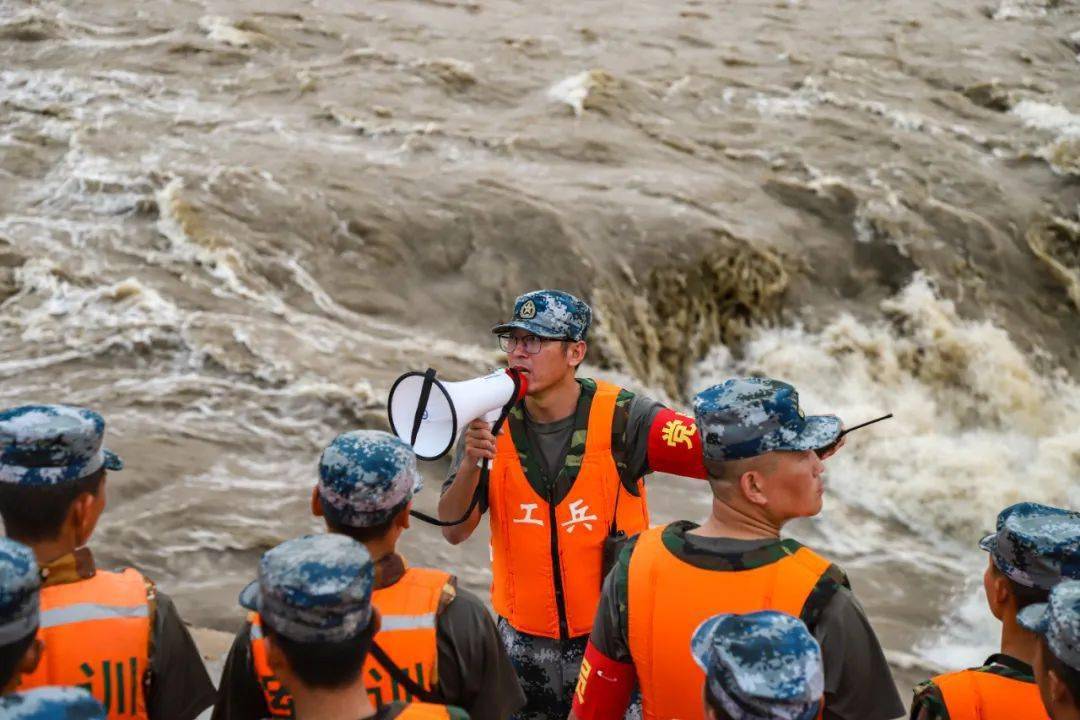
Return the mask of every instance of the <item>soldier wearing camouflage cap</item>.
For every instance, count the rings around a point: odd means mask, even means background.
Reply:
[[[7,720],[106,720],[107,716],[104,707],[92,695],[82,688],[59,686],[47,686],[5,696],[0,699],[0,718]]]
[[[702,620],[719,613],[775,610],[800,618],[822,645],[825,717],[847,720],[889,720],[903,715],[903,707],[879,642],[841,569],[793,539],[781,539],[781,531],[789,520],[817,515],[822,508],[824,460],[840,445],[841,421],[833,415],[807,416],[801,409],[795,387],[775,379],[750,377],[732,379],[704,390],[694,398],[694,413],[712,493],[711,513],[701,525],[683,520],[644,531],[629,544],[606,579],[574,703],[574,717],[588,720],[617,717],[635,685],[641,690],[644,718],[704,718],[700,701],[704,680],[688,652],[681,652]]]
[[[375,709],[361,672],[382,620],[371,600],[376,586],[376,566],[364,545],[344,535],[337,533],[307,536],[287,541],[265,553],[259,562],[258,577],[240,593],[240,604],[261,616],[260,634],[265,644],[267,661],[273,674],[291,694],[297,720],[387,720],[394,718],[409,720],[468,718],[467,714],[457,708],[434,704],[393,702]]]
[[[97,569],[87,544],[105,508],[106,474],[124,468],[119,456],[104,447],[105,422],[101,415],[89,409],[65,405],[26,405],[0,411],[0,511],[8,536],[30,547],[40,567],[43,580],[40,594],[43,659],[36,670],[23,676],[19,690],[51,685],[83,685],[106,706],[109,717],[192,720],[213,703],[215,690],[199,654],[172,601],[137,570],[129,568],[117,573]]]
[[[824,680],[820,646],[800,619],[774,611],[762,611],[743,615],[723,614],[709,618],[698,627],[691,639],[691,655],[705,675],[705,712],[707,720],[812,720],[818,716],[822,703]]]
[[[24,673],[33,672],[40,660],[42,644],[37,635],[40,619],[39,598],[41,582],[40,572],[32,551],[26,546],[7,538],[0,538],[0,694],[12,693],[18,686]]]
[[[693,421],[648,398],[600,380],[578,377],[576,372],[586,355],[592,312],[587,303],[565,291],[548,289],[525,293],[516,299],[511,319],[494,327],[509,368],[521,372],[527,383],[526,396],[512,410],[498,438],[484,420],[473,421],[462,434],[439,506],[440,519],[451,522],[464,516],[478,492],[480,502],[463,523],[444,528],[444,535],[453,544],[464,542],[488,512],[491,526],[492,600],[501,633],[523,684],[528,704],[516,716],[522,720],[564,720],[599,597],[605,546],[648,527],[643,477],[654,470],[702,476],[700,447],[692,433]],[[480,488],[478,462],[491,461],[489,485]]]
[[[1038,639],[1017,618],[1028,607],[1046,602],[1052,589],[1064,580],[1080,579],[1080,513],[1030,502],[1021,502],[1005,508],[998,516],[995,531],[982,539],[978,545],[990,555],[982,583],[989,609],[1002,625],[999,652],[992,655],[979,667],[940,675],[916,687],[911,713],[913,720],[942,720],[972,717],[978,708],[986,720],[997,718],[1045,720],[1047,716],[1039,695],[1032,666],[1037,653]]]
[[[324,519],[329,532],[349,536],[363,545],[378,569],[371,599],[384,621],[374,640],[376,651],[368,655],[361,673],[369,696],[377,708],[408,697],[447,703],[465,708],[475,720],[498,720],[512,715],[523,703],[521,689],[493,623],[483,603],[470,591],[458,588],[456,577],[444,571],[407,565],[397,548],[400,536],[409,526],[411,502],[423,485],[411,448],[396,437],[382,431],[360,430],[340,434],[324,449],[319,462],[319,479],[312,493],[312,511]],[[251,720],[268,717],[294,718],[294,700],[270,668],[262,628],[264,619],[254,611],[236,637],[222,673],[213,720]]]
[[[1028,606],[1019,613],[1018,622],[1025,629],[1039,636],[1040,640],[1035,657],[1034,670],[1043,703],[1051,720],[1080,720],[1080,580],[1064,580],[1051,591],[1048,602]]]

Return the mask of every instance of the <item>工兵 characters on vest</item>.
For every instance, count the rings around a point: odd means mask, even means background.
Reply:
[[[940,675],[916,687],[911,713],[912,720],[995,720],[1047,720],[1032,668],[1040,638],[1017,623],[1017,614],[1029,606],[1047,602],[1051,589],[1063,580],[1080,578],[1080,513],[1023,501],[1007,508],[998,515],[995,532],[982,539],[979,546],[988,552],[988,565],[984,575],[984,591],[990,611],[1002,624],[1000,650],[988,658],[982,666]]]
[[[64,405],[28,405],[0,411],[0,510],[8,536],[29,546],[42,569],[43,585],[40,592],[42,656],[35,670],[22,676],[20,690],[52,685],[69,685],[85,687],[104,705],[109,718],[148,718],[152,720],[192,720],[214,702],[215,690],[200,656],[171,599],[133,567],[113,573],[97,569],[87,544],[105,508],[107,475],[124,467],[118,456],[102,447],[105,425],[102,416],[92,410]]]
[[[464,430],[439,506],[440,519],[451,523],[467,512],[477,491],[482,500],[462,524],[444,528],[444,535],[455,545],[468,538],[488,511],[491,531],[492,600],[501,633],[522,683],[528,703],[517,715],[524,720],[565,718],[600,593],[605,548],[649,527],[643,476],[654,470],[704,478],[700,444],[692,421],[652,400],[603,381],[577,377],[576,371],[587,355],[586,339],[593,313],[584,301],[562,290],[538,290],[517,297],[511,321],[493,327],[509,365],[527,379],[527,396],[513,407],[498,438],[484,420],[474,421]],[[482,460],[491,461],[488,487],[478,487]]]
[[[377,643],[381,615],[372,603],[377,568],[364,545],[342,534],[309,535],[285,542],[265,553],[260,561],[257,578],[241,592],[240,604],[260,616],[267,668],[289,691],[296,720],[467,720],[469,715],[459,708],[436,703],[396,701],[375,708],[365,675],[366,658]]]
[[[789,520],[816,515],[822,508],[824,459],[836,450],[843,428],[835,416],[804,416],[794,387],[769,378],[740,378],[708,388],[694,398],[695,421],[701,437],[713,496],[711,515],[700,525],[683,521],[645,531],[621,553],[615,567],[607,577],[574,699],[573,717],[589,720],[621,717],[634,688],[640,688],[644,718],[704,718],[700,700],[705,678],[687,649],[694,630],[711,614],[776,610],[801,619],[821,645],[824,673],[824,717],[842,720],[892,720],[905,712],[876,636],[852,593],[844,572],[795,540],[780,538],[782,528]]]
[[[361,673],[372,703],[377,708],[402,700],[432,700],[462,707],[475,719],[498,720],[511,716],[524,702],[520,686],[488,612],[476,595],[456,587],[456,578],[443,570],[409,566],[397,550],[400,536],[409,527],[412,496],[422,485],[411,448],[395,437],[382,431],[360,430],[340,434],[322,453],[319,463],[319,479],[312,493],[313,514],[323,517],[330,532],[349,536],[363,544],[379,569],[371,600],[383,619]],[[236,638],[224,667],[213,720],[247,720],[294,717],[294,701],[287,685],[273,672],[268,657],[263,618],[253,612]]]

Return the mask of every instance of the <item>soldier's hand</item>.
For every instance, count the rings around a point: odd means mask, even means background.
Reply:
[[[465,433],[465,443],[464,447],[466,457],[474,461],[479,461],[485,459],[493,460],[495,456],[496,442],[495,436],[491,431],[491,425],[481,419],[475,419],[467,427]]]

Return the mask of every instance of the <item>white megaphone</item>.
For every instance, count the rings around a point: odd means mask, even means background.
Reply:
[[[406,373],[397,379],[391,388],[387,404],[391,428],[400,439],[411,445],[417,457],[424,460],[438,459],[448,452],[454,444],[459,430],[477,418],[483,417],[488,422],[496,422],[505,406],[524,397],[528,384],[521,373],[507,369],[468,381],[446,382],[436,379],[434,371]]]

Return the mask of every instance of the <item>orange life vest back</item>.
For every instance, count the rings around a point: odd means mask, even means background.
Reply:
[[[752,569],[721,571],[696,567],[676,557],[662,543],[663,526],[641,533],[630,559],[628,585],[628,642],[642,696],[644,718],[659,719],[704,720],[703,702],[704,674],[690,655],[690,641],[693,633],[704,620],[719,613],[744,613],[766,610],[783,611],[798,618],[810,594],[831,563],[804,547],[776,561]]]
[[[934,677],[932,681],[940,689],[951,720],[1050,720],[1035,683],[977,670],[964,670]]]
[[[451,574],[438,570],[409,567],[400,579],[392,585],[374,590],[371,603],[379,610],[381,624],[375,640],[397,666],[422,688],[429,691],[437,684],[436,620],[444,589],[452,579]],[[272,717],[293,718],[293,702],[291,696],[274,674],[269,665],[261,620],[257,613],[250,613],[251,629],[251,655],[254,669]],[[410,700],[410,695],[369,652],[362,671],[372,703],[378,708],[392,702]]]
[[[450,715],[445,705],[425,703],[410,703],[400,714],[396,716],[395,720],[448,720]]]
[[[39,635],[46,646],[40,663],[35,672],[22,676],[19,691],[49,685],[79,686],[91,692],[105,707],[109,720],[148,719],[145,693],[151,638],[151,616],[147,580],[136,570],[130,568],[118,573],[99,571],[87,579],[43,587],[40,594],[41,620]]]
[[[534,489],[527,477],[511,431],[501,432],[497,439],[496,454],[490,474],[489,495],[492,568],[492,603],[495,611],[520,632],[551,638],[579,637],[590,632],[601,593],[603,544],[613,520],[630,536],[648,527],[648,514],[643,480],[637,480],[638,497],[624,489],[611,450],[613,418],[620,387],[596,380],[581,455],[574,455],[574,446],[583,444],[579,429],[574,431],[567,466],[580,457],[580,466],[569,493],[554,506]]]

